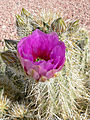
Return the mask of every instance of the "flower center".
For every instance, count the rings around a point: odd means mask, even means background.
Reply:
[[[36,62],[41,61],[39,60],[43,60],[43,59],[38,57],[36,60]]]

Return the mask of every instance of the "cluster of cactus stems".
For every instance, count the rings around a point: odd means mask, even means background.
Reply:
[[[0,120],[87,120],[90,118],[89,113],[89,89],[90,87],[88,81],[89,81],[88,64],[88,38],[87,31],[79,26],[79,22],[78,20],[70,21],[71,20],[64,21],[59,15],[50,13],[44,13],[39,15],[39,18],[35,16],[32,16],[28,11],[23,8],[21,12],[21,15],[16,15],[16,19],[17,31],[19,38],[25,37],[26,36],[32,33],[35,29],[39,29],[46,33],[48,33],[54,31],[58,34],[60,41],[64,41],[66,48],[66,59],[65,64],[63,68],[60,72],[56,73],[54,77],[45,82],[40,82],[36,83],[34,79],[29,76],[26,75],[23,69],[17,56],[17,44],[19,40],[9,40],[5,39],[5,44],[4,48],[0,51],[0,102]]]

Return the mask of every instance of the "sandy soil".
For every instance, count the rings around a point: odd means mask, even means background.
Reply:
[[[61,14],[64,18],[77,19],[77,18],[80,19],[80,23],[81,25],[86,27],[89,31],[90,29],[90,0],[0,0],[0,40],[1,42],[4,38],[9,39],[17,39],[18,37],[17,38],[16,27],[16,20],[15,15],[20,13],[20,12],[23,7],[30,11],[32,13],[39,11],[40,11],[44,10],[42,9],[53,10],[53,12],[61,11],[60,12]]]

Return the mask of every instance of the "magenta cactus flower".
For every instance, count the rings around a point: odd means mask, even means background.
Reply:
[[[32,34],[26,37],[22,38],[18,44],[17,48],[18,50],[18,56],[20,60],[23,67],[27,74],[28,75],[32,76],[36,81],[47,81],[45,80],[49,79],[54,76],[55,73],[61,70],[64,65],[65,61],[65,47],[66,49],[64,42],[60,41],[59,40],[57,33],[53,32],[48,34],[43,32],[38,29],[36,29],[36,30],[32,32]]]

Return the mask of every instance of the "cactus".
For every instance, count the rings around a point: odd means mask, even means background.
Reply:
[[[36,83],[32,78],[26,75],[23,69],[17,56],[17,44],[19,40],[6,40],[5,38],[5,50],[1,51],[1,60],[0,81],[0,88],[4,87],[5,94],[12,100],[11,105],[13,106],[12,109],[7,110],[8,115],[4,117],[6,118],[10,120],[14,119],[19,120],[17,119],[24,120],[77,120],[82,120],[89,119],[89,112],[88,108],[89,104],[89,93],[88,95],[89,89],[88,91],[89,86],[86,87],[87,78],[89,77],[87,73],[88,73],[88,38],[87,31],[80,27],[79,25],[79,21],[78,20],[70,21],[65,21],[59,16],[58,18],[57,15],[53,21],[52,17],[53,19],[53,13],[49,20],[48,21],[44,19],[41,15],[41,20],[37,20],[35,16],[33,17],[28,11],[23,8],[21,12],[21,16],[17,14],[16,18],[17,32],[20,38],[24,37],[32,33],[32,31],[38,28],[44,32],[48,33],[52,31],[54,31],[58,33],[59,37],[59,39],[65,43],[66,47],[66,61],[64,66],[62,70],[56,74],[55,75],[54,77],[45,82],[40,82]],[[16,104],[13,102],[17,102]],[[2,119],[4,119],[3,116]],[[23,105],[21,104],[24,103]]]

